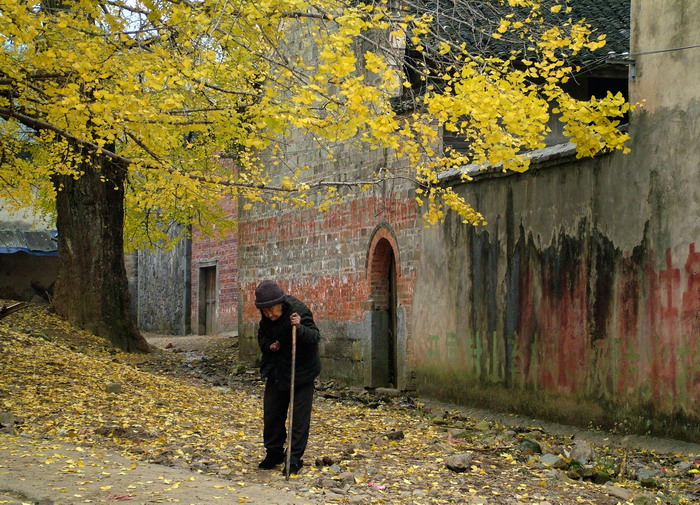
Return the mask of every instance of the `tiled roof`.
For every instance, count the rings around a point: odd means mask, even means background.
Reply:
[[[41,231],[27,231],[12,229],[0,230],[0,254],[6,254],[20,252],[25,252],[36,255],[48,255],[53,256],[57,255],[57,242],[55,238],[57,232]]]
[[[480,54],[508,57],[513,49],[520,51],[522,57],[528,57],[530,42],[517,39],[495,39],[491,37],[499,25],[501,19],[514,10],[495,0],[490,1],[456,0],[406,0],[409,10],[432,11],[434,28],[440,37],[461,43],[465,42]],[[585,64],[595,62],[597,66],[604,63],[610,52],[618,54],[629,52],[631,0],[568,0],[542,0],[542,11],[546,24],[561,25],[571,19],[576,22],[582,20],[590,25],[596,34],[605,34],[607,44],[593,54],[586,50],[582,51],[574,58],[570,58],[572,64],[578,64],[584,68],[592,68]],[[421,88],[405,90],[403,95],[393,100],[394,110],[399,113],[411,110],[415,107],[414,94],[421,95],[425,90]],[[573,11],[567,14],[563,8],[557,13],[551,12],[552,5],[569,5]],[[436,45],[426,41],[426,46]],[[432,54],[436,60],[441,57]]]
[[[568,142],[533,150],[527,153],[526,158],[530,159],[530,168],[541,168],[550,165],[554,165],[576,159],[576,147],[572,142]],[[503,171],[502,165],[490,166],[482,167],[475,164],[470,164],[464,166],[451,168],[443,171],[439,174],[438,179],[442,182],[452,182],[461,181],[463,175],[467,175],[473,180],[481,180],[489,178],[517,175],[519,172],[509,171]]]
[[[571,0],[572,13],[570,15],[575,21],[585,18],[587,23],[595,29],[597,33],[606,34],[607,45],[601,50],[607,52],[624,53],[629,51],[630,39],[630,6],[631,0]]]
[[[495,0],[477,2],[466,0],[408,0],[409,10],[414,9],[426,10],[433,13],[435,29],[442,35],[454,41],[463,41],[476,47],[479,52],[508,55],[511,49],[520,47],[525,51],[528,44],[514,40],[510,41],[493,39],[489,36],[496,31],[501,19],[514,9]],[[630,11],[631,0],[568,0],[542,0],[542,14],[547,24],[562,25],[567,22],[569,18],[576,22],[584,19],[596,32],[607,36],[607,43],[603,50],[604,54],[611,51],[620,53],[629,51]],[[555,5],[571,6],[572,11],[568,14],[564,8],[556,13],[549,8]],[[580,59],[585,59],[591,55],[582,54]]]

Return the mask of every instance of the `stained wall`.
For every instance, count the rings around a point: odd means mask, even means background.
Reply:
[[[615,425],[621,423],[645,430],[699,440],[700,400],[700,150],[700,87],[688,69],[700,69],[700,49],[678,49],[700,39],[699,1],[671,5],[654,2],[633,2],[631,101],[642,104],[630,116],[631,154],[605,155],[589,161],[560,157],[521,175],[484,174],[471,183],[459,185],[459,192],[486,214],[489,224],[482,228],[465,228],[451,216],[443,227],[422,233],[413,312],[418,389],[426,394],[582,423]]]

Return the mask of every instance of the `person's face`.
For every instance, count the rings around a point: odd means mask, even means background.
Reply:
[[[273,321],[277,320],[282,315],[283,309],[283,304],[280,303],[269,307],[262,308],[261,310],[264,316]]]

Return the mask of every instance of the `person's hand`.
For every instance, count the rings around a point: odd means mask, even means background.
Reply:
[[[291,314],[290,321],[291,319],[291,324],[296,327],[299,328],[301,324],[301,318],[299,314],[295,312]]]
[[[275,341],[275,342],[271,344],[269,348],[271,350],[269,351],[275,352],[279,351],[279,350],[281,346],[279,341]]]

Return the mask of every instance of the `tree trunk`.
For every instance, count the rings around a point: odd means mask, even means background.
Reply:
[[[130,297],[124,261],[123,242],[124,208],[124,183],[126,176],[126,167],[103,156],[83,152],[80,168],[84,173],[77,179],[65,175],[55,176],[53,181],[57,191],[57,217],[59,270],[55,286],[53,305],[57,313],[78,327],[108,339],[114,346],[126,351],[149,351],[149,346],[139,331],[130,310]]]

